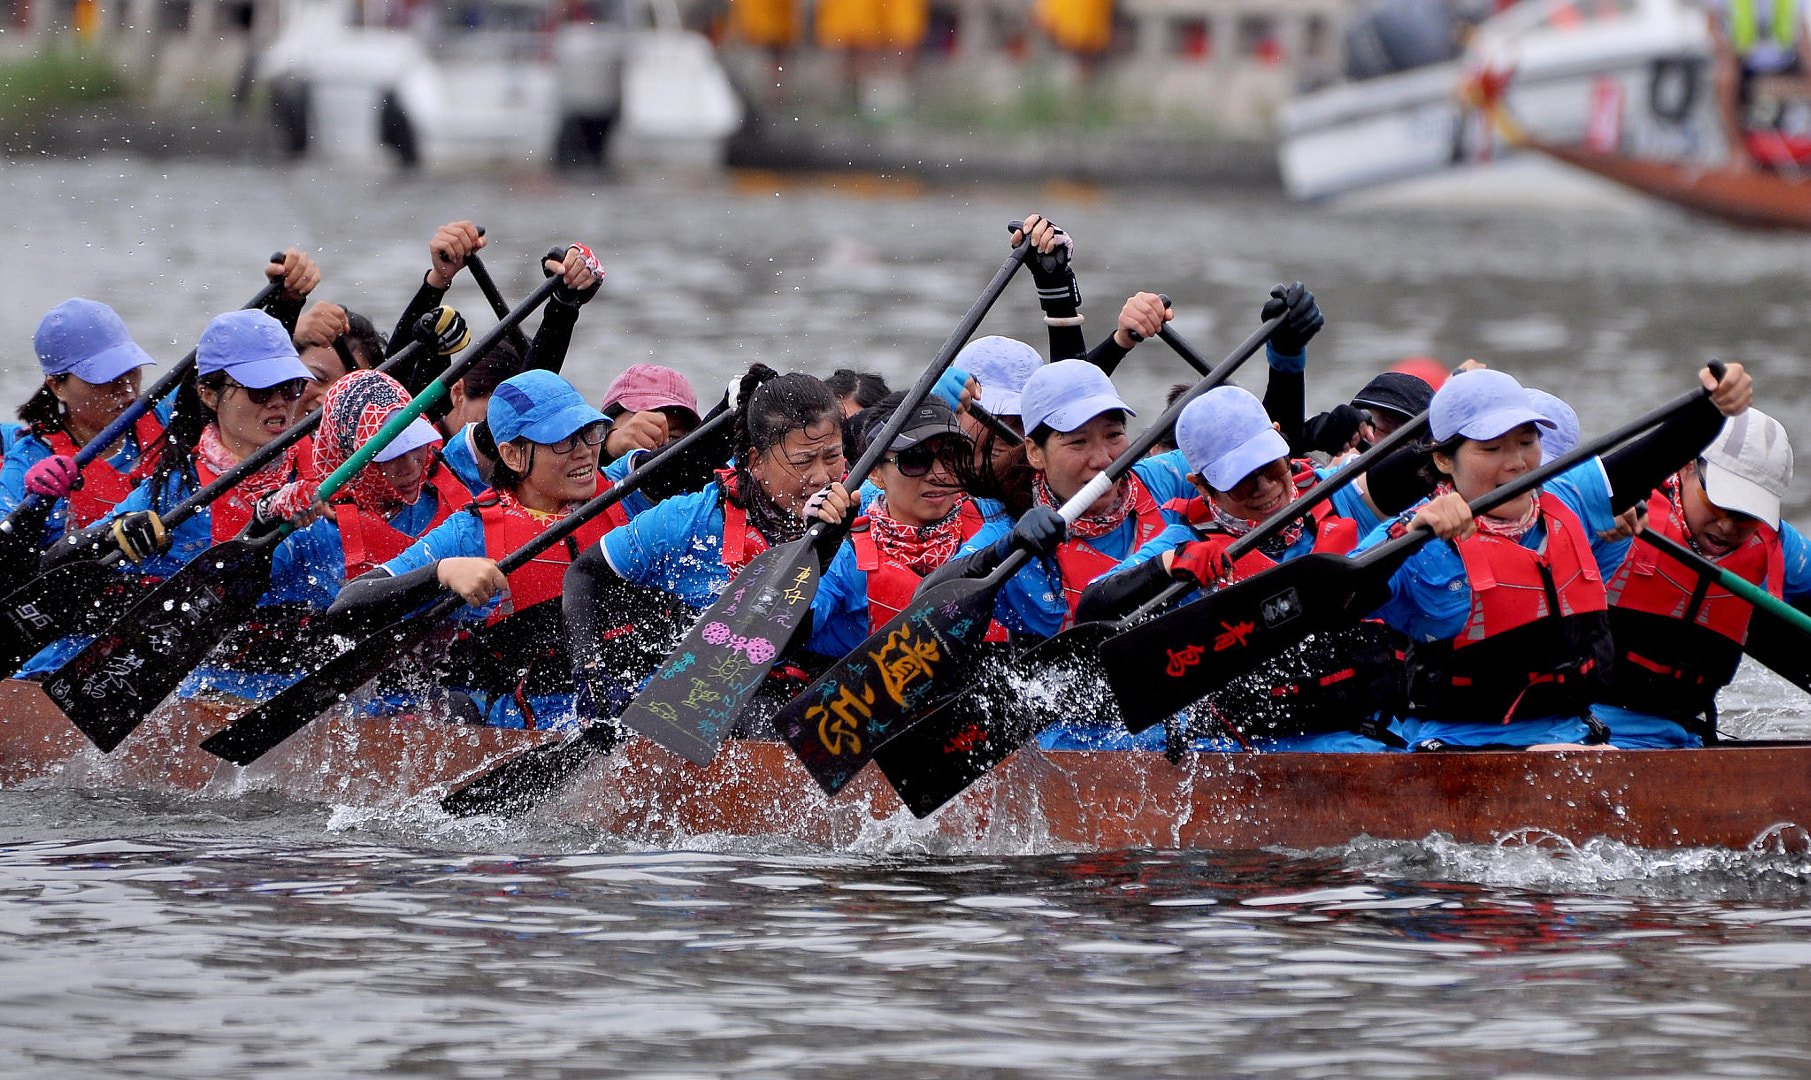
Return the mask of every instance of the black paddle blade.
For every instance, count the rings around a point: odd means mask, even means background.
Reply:
[[[698,765],[708,764],[740,712],[807,617],[822,573],[814,543],[808,538],[768,549],[748,564],[709,610],[705,612],[620,716],[620,722]]]
[[[1082,623],[1036,646],[1017,659],[1001,664],[996,679],[992,660],[983,660],[975,688],[950,701],[874,750],[874,759],[907,807],[919,818],[926,817],[986,774],[1047,727],[1077,714],[1117,717],[1119,707],[1107,689],[1097,650],[1118,629],[1114,623]]]
[[[268,540],[234,539],[210,548],[144,598],[46,681],[45,692],[81,731],[102,751],[111,751],[183,680],[229,630],[242,621],[268,586],[275,544]]]
[[[1315,630],[1353,622],[1388,599],[1387,582],[1399,560],[1363,565],[1337,554],[1308,554],[1224,588],[1109,639],[1100,649],[1109,683],[1121,703],[1128,729],[1137,732],[1188,706],[1277,655]]]
[[[203,750],[241,766],[249,765],[393,665],[401,654],[433,632],[440,620],[416,618],[399,620],[377,631],[237,719],[228,727],[216,733],[200,744]]]
[[[0,667],[9,673],[17,670],[36,653],[65,635],[103,630],[147,593],[152,584],[142,576],[115,572],[91,562],[71,563],[38,575],[0,601]]]
[[[911,604],[830,669],[776,716],[773,724],[827,794],[834,795],[858,773],[881,745],[942,702],[966,681],[955,677],[967,672],[991,620],[996,589],[983,586],[982,580],[961,579],[940,584],[916,597]]]
[[[458,818],[482,814],[512,815],[524,812],[564,785],[570,777],[596,758],[610,753],[621,741],[622,735],[613,725],[606,723],[586,727],[572,738],[531,748],[446,796],[440,805],[445,812]]]

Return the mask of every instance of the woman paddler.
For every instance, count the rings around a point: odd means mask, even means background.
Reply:
[[[332,496],[326,513],[288,537],[275,552],[269,590],[260,600],[258,617],[228,636],[210,657],[211,663],[186,689],[214,689],[249,698],[266,698],[316,661],[330,658],[338,649],[319,646],[321,631],[334,632],[315,618],[333,602],[345,583],[400,555],[426,533],[472,503],[471,493],[439,459],[440,433],[419,416]],[[336,379],[322,401],[323,419],[312,440],[313,472],[318,477],[330,476],[412,399],[405,389],[388,374],[360,369]],[[314,481],[297,480],[298,492],[285,492],[284,501],[295,502],[313,496]]]
[[[307,511],[307,494],[273,499],[286,484],[312,471],[312,464],[301,464],[296,446],[179,525],[172,535],[159,517],[283,432],[299,418],[301,400],[312,373],[301,364],[288,332],[275,318],[258,310],[238,310],[214,317],[200,337],[194,378],[183,382],[152,473],[98,523],[52,544],[43,557],[44,568],[118,549],[125,557],[118,570],[165,579],[213,544],[235,537],[260,512],[270,521]],[[85,644],[86,637],[72,635],[48,647],[26,664],[25,673],[53,670]]]
[[[1010,533],[1012,524],[999,503],[972,498],[974,452],[971,440],[948,405],[934,397],[919,406],[870,476],[881,493],[853,523],[848,539],[824,571],[813,604],[813,633],[806,649],[822,656],[840,659],[907,606],[923,577],[952,558],[964,542],[991,543]],[[870,416],[868,424],[875,431],[890,418],[891,412]]]
[[[44,497],[40,547],[61,537],[68,527],[83,528],[105,516],[150,474],[171,408],[168,401],[157,403],[113,447],[78,471],[75,458],[80,450],[132,404],[140,394],[141,369],[156,363],[131,337],[122,319],[106,304],[77,298],[58,304],[40,321],[33,341],[45,381],[17,413],[28,429],[8,450],[0,476],[0,514],[9,514],[32,493]]]
[[[1552,427],[1516,380],[1501,372],[1480,369],[1454,375],[1436,394],[1430,407],[1431,463],[1439,480],[1435,497],[1365,538],[1366,547],[1422,524],[1443,541],[1426,543],[1391,576],[1391,598],[1374,615],[1408,636],[1404,717],[1390,726],[1411,750],[1458,746],[1603,743],[1608,732],[1589,710],[1609,682],[1614,658],[1604,585],[1622,548],[1614,519],[1695,456],[1716,434],[1724,417],[1743,414],[1752,398],[1751,379],[1733,363],[1719,383],[1706,368],[1699,377],[1712,394],[1632,443],[1550,480],[1544,486],[1474,519],[1466,504],[1541,464],[1541,431]]]
[[[767,548],[801,538],[813,520],[840,521],[855,502],[843,486],[842,408],[831,390],[816,377],[800,373],[781,375],[757,363],[740,379],[733,433],[733,464],[698,491],[663,499],[580,555],[566,578],[567,630],[576,660],[594,673],[589,710],[614,716],[689,625],[691,615],[708,608],[743,568]],[[654,631],[649,624],[665,622],[664,630]],[[784,672],[792,680],[804,672]]]
[[[1063,360],[1040,368],[1023,384],[1019,413],[1029,433],[1024,447],[1031,470],[1032,506],[1020,520],[1025,546],[1052,556],[1028,564],[1004,584],[996,599],[996,617],[1010,632],[1049,637],[1073,622],[1073,612],[1084,588],[1162,532],[1169,522],[1161,508],[1165,502],[1190,495],[1175,472],[1154,458],[1138,462],[1065,531],[1056,509],[1107,467],[1127,447],[1126,421],[1134,412],[1117,394],[1107,374],[1085,360]],[[961,557],[950,562],[926,580],[983,576],[1007,556],[1011,545],[973,538],[964,544]]]
[[[571,669],[560,634],[558,597],[571,558],[626,519],[616,506],[506,578],[496,563],[609,486],[596,465],[610,422],[559,375],[535,369],[503,381],[491,396],[486,421],[497,442],[499,460],[491,478],[492,494],[449,518],[370,573],[347,584],[330,610],[336,618],[362,612],[401,615],[441,585],[466,599],[465,621],[487,623],[487,629],[458,642],[443,668],[450,684],[468,692],[483,721],[498,727],[555,727],[571,721]]]
[[[1645,543],[1637,541],[1607,585],[1616,658],[1610,685],[1591,711],[1609,727],[1611,743],[1625,747],[1697,746],[1716,735],[1716,693],[1733,679],[1748,634],[1753,605]],[[1780,520],[1780,500],[1792,480],[1793,458],[1785,428],[1776,420],[1754,408],[1727,420],[1712,443],[1647,497],[1647,527],[1686,546],[1730,572],[1798,606],[1811,596],[1811,546],[1792,525]]]
[[[1081,620],[1120,618],[1179,579],[1207,586],[1242,579],[1312,551],[1344,555],[1378,522],[1359,491],[1350,483],[1270,539],[1229,565],[1225,549],[1335,471],[1289,455],[1289,446],[1257,397],[1240,387],[1224,385],[1206,392],[1183,409],[1174,431],[1197,495],[1170,505],[1185,521],[1171,525],[1086,589],[1076,611]],[[1323,633],[1204,702],[1180,734],[1201,734],[1213,741],[1202,749],[1228,749],[1221,737],[1230,726],[1241,741],[1273,750],[1381,751],[1385,745],[1355,732],[1376,713],[1393,702],[1394,648],[1381,624],[1370,623],[1343,633]],[[1048,728],[1039,741],[1047,748],[1114,748],[1124,745],[1124,730],[1077,721]],[[1166,749],[1164,729],[1152,727],[1131,746]]]

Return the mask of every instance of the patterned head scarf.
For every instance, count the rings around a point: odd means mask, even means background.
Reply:
[[[326,478],[378,432],[394,413],[408,405],[412,397],[398,381],[384,373],[372,370],[356,370],[338,379],[329,388],[322,403],[323,418],[314,438],[314,464],[320,477]],[[380,510],[403,502],[403,498],[376,467],[366,466],[335,495],[335,503],[348,499],[365,510]]]

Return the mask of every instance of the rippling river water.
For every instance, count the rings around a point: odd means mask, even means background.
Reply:
[[[905,828],[847,852],[703,835],[654,852],[567,823],[450,821],[427,807],[383,814],[247,794],[179,799],[47,781],[0,792],[0,1071],[9,1076],[774,1076],[1072,1075],[1413,1076],[1805,1075],[1811,1072],[1811,859],[1789,850],[1652,852],[1518,837],[1502,845],[1358,842],[1319,852],[1078,854],[1035,849],[932,854]],[[1796,239],[1735,233],[1627,199],[1493,213],[1453,207],[1298,208],[1257,193],[910,186],[856,178],[630,178],[604,186],[550,181],[416,180],[113,160],[6,166],[0,395],[20,401],[35,380],[29,336],[41,312],[71,294],[110,301],[157,357],[180,357],[208,316],[250,296],[269,250],[299,242],[326,268],[320,294],[389,322],[415,286],[435,224],[468,216],[490,228],[492,273],[512,296],[533,286],[533,256],[555,240],[586,239],[610,268],[604,293],[585,312],[566,373],[594,395],[628,362],[655,359],[716,387],[750,360],[820,372],[852,364],[908,381],[1005,255],[1004,221],[1043,208],[1075,232],[1092,341],[1135,287],[1170,293],[1184,334],[1213,355],[1244,337],[1271,282],[1305,278],[1321,298],[1329,326],[1312,348],[1310,404],[1332,405],[1400,355],[1477,356],[1571,400],[1594,432],[1678,393],[1710,355],[1750,364],[1762,404],[1796,432],[1811,431],[1811,247]],[[1811,735],[1801,694],[1751,670],[1727,698],[1726,728],[1747,735]],[[1118,379],[1147,416],[1186,369],[1158,347],[1143,347]],[[1042,340],[1029,285],[1016,284],[984,330]],[[1811,505],[1802,481],[1787,505],[1801,521]],[[483,310],[465,284],[453,302]]]

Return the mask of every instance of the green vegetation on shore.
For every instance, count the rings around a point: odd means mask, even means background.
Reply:
[[[58,45],[45,48],[27,57],[0,63],[0,121],[13,129],[39,121],[52,114],[70,107],[116,98],[124,94],[127,88],[125,76],[109,58],[99,51],[77,46]]]

